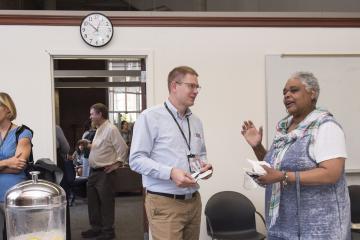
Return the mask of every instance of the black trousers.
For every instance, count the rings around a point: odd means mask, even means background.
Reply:
[[[67,204],[66,207],[66,240],[71,240],[71,234],[70,213],[70,208],[69,210],[70,201],[71,187],[75,178],[75,172],[72,161],[64,159],[64,157],[60,154],[60,150],[58,148],[57,150],[57,160],[58,160],[57,164],[59,168],[63,171],[63,178],[61,182],[60,181],[60,186],[63,188],[66,193]]]
[[[112,184],[111,177],[114,172],[107,174],[103,171],[93,171],[91,170],[89,178],[88,177],[87,188],[88,206],[89,220],[90,224],[93,230],[100,230],[104,232],[110,232],[114,231],[115,207],[115,202],[113,189]]]
[[[6,237],[6,228],[5,219],[4,204],[2,203],[0,203],[0,240],[4,240],[8,239]]]

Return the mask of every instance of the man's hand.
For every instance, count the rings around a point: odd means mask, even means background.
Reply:
[[[122,165],[121,162],[117,161],[117,162],[111,165],[105,166],[104,171],[104,172],[108,174],[117,169]]]
[[[20,158],[20,157],[22,153],[18,153],[17,155],[13,157],[8,159],[6,163],[8,168],[14,169],[17,170],[21,170],[26,166],[27,160],[25,159]]]
[[[202,162],[201,164],[202,164],[200,171],[200,173],[206,172],[207,171],[211,169],[213,170],[213,168],[211,164]],[[211,174],[201,179],[208,179],[212,176],[212,172]]]
[[[171,180],[175,182],[175,184],[179,187],[185,188],[186,187],[194,187],[196,184],[195,178],[194,180],[191,175],[191,174],[186,172],[181,169],[177,168],[172,168],[170,176]]]

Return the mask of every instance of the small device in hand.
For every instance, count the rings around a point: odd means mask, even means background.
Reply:
[[[264,175],[263,174],[255,173],[257,172],[246,171],[246,174],[250,176],[251,178],[256,179],[260,176]]]
[[[212,172],[212,169],[210,169],[206,171],[201,173],[200,172],[196,172],[192,174],[192,177],[196,180],[194,181],[199,181],[197,180],[202,179],[207,177],[212,174],[213,170]]]

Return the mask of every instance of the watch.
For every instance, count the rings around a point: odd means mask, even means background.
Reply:
[[[81,23],[80,28],[80,34],[83,40],[89,45],[95,47],[102,47],[109,43],[111,41],[113,34],[113,26],[110,19],[104,15],[100,13],[92,13],[86,16],[85,16]]]

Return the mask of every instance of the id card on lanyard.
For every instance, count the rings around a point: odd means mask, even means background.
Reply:
[[[189,135],[189,140],[187,140],[185,134],[182,129],[175,117],[167,105],[165,101],[164,104],[164,105],[167,110],[172,117],[178,127],[179,130],[186,144],[189,151],[188,152],[187,156],[189,167],[190,173],[200,172],[201,167],[201,163],[200,156],[192,153],[191,150],[191,133],[190,122],[188,117],[185,119],[187,119]]]

